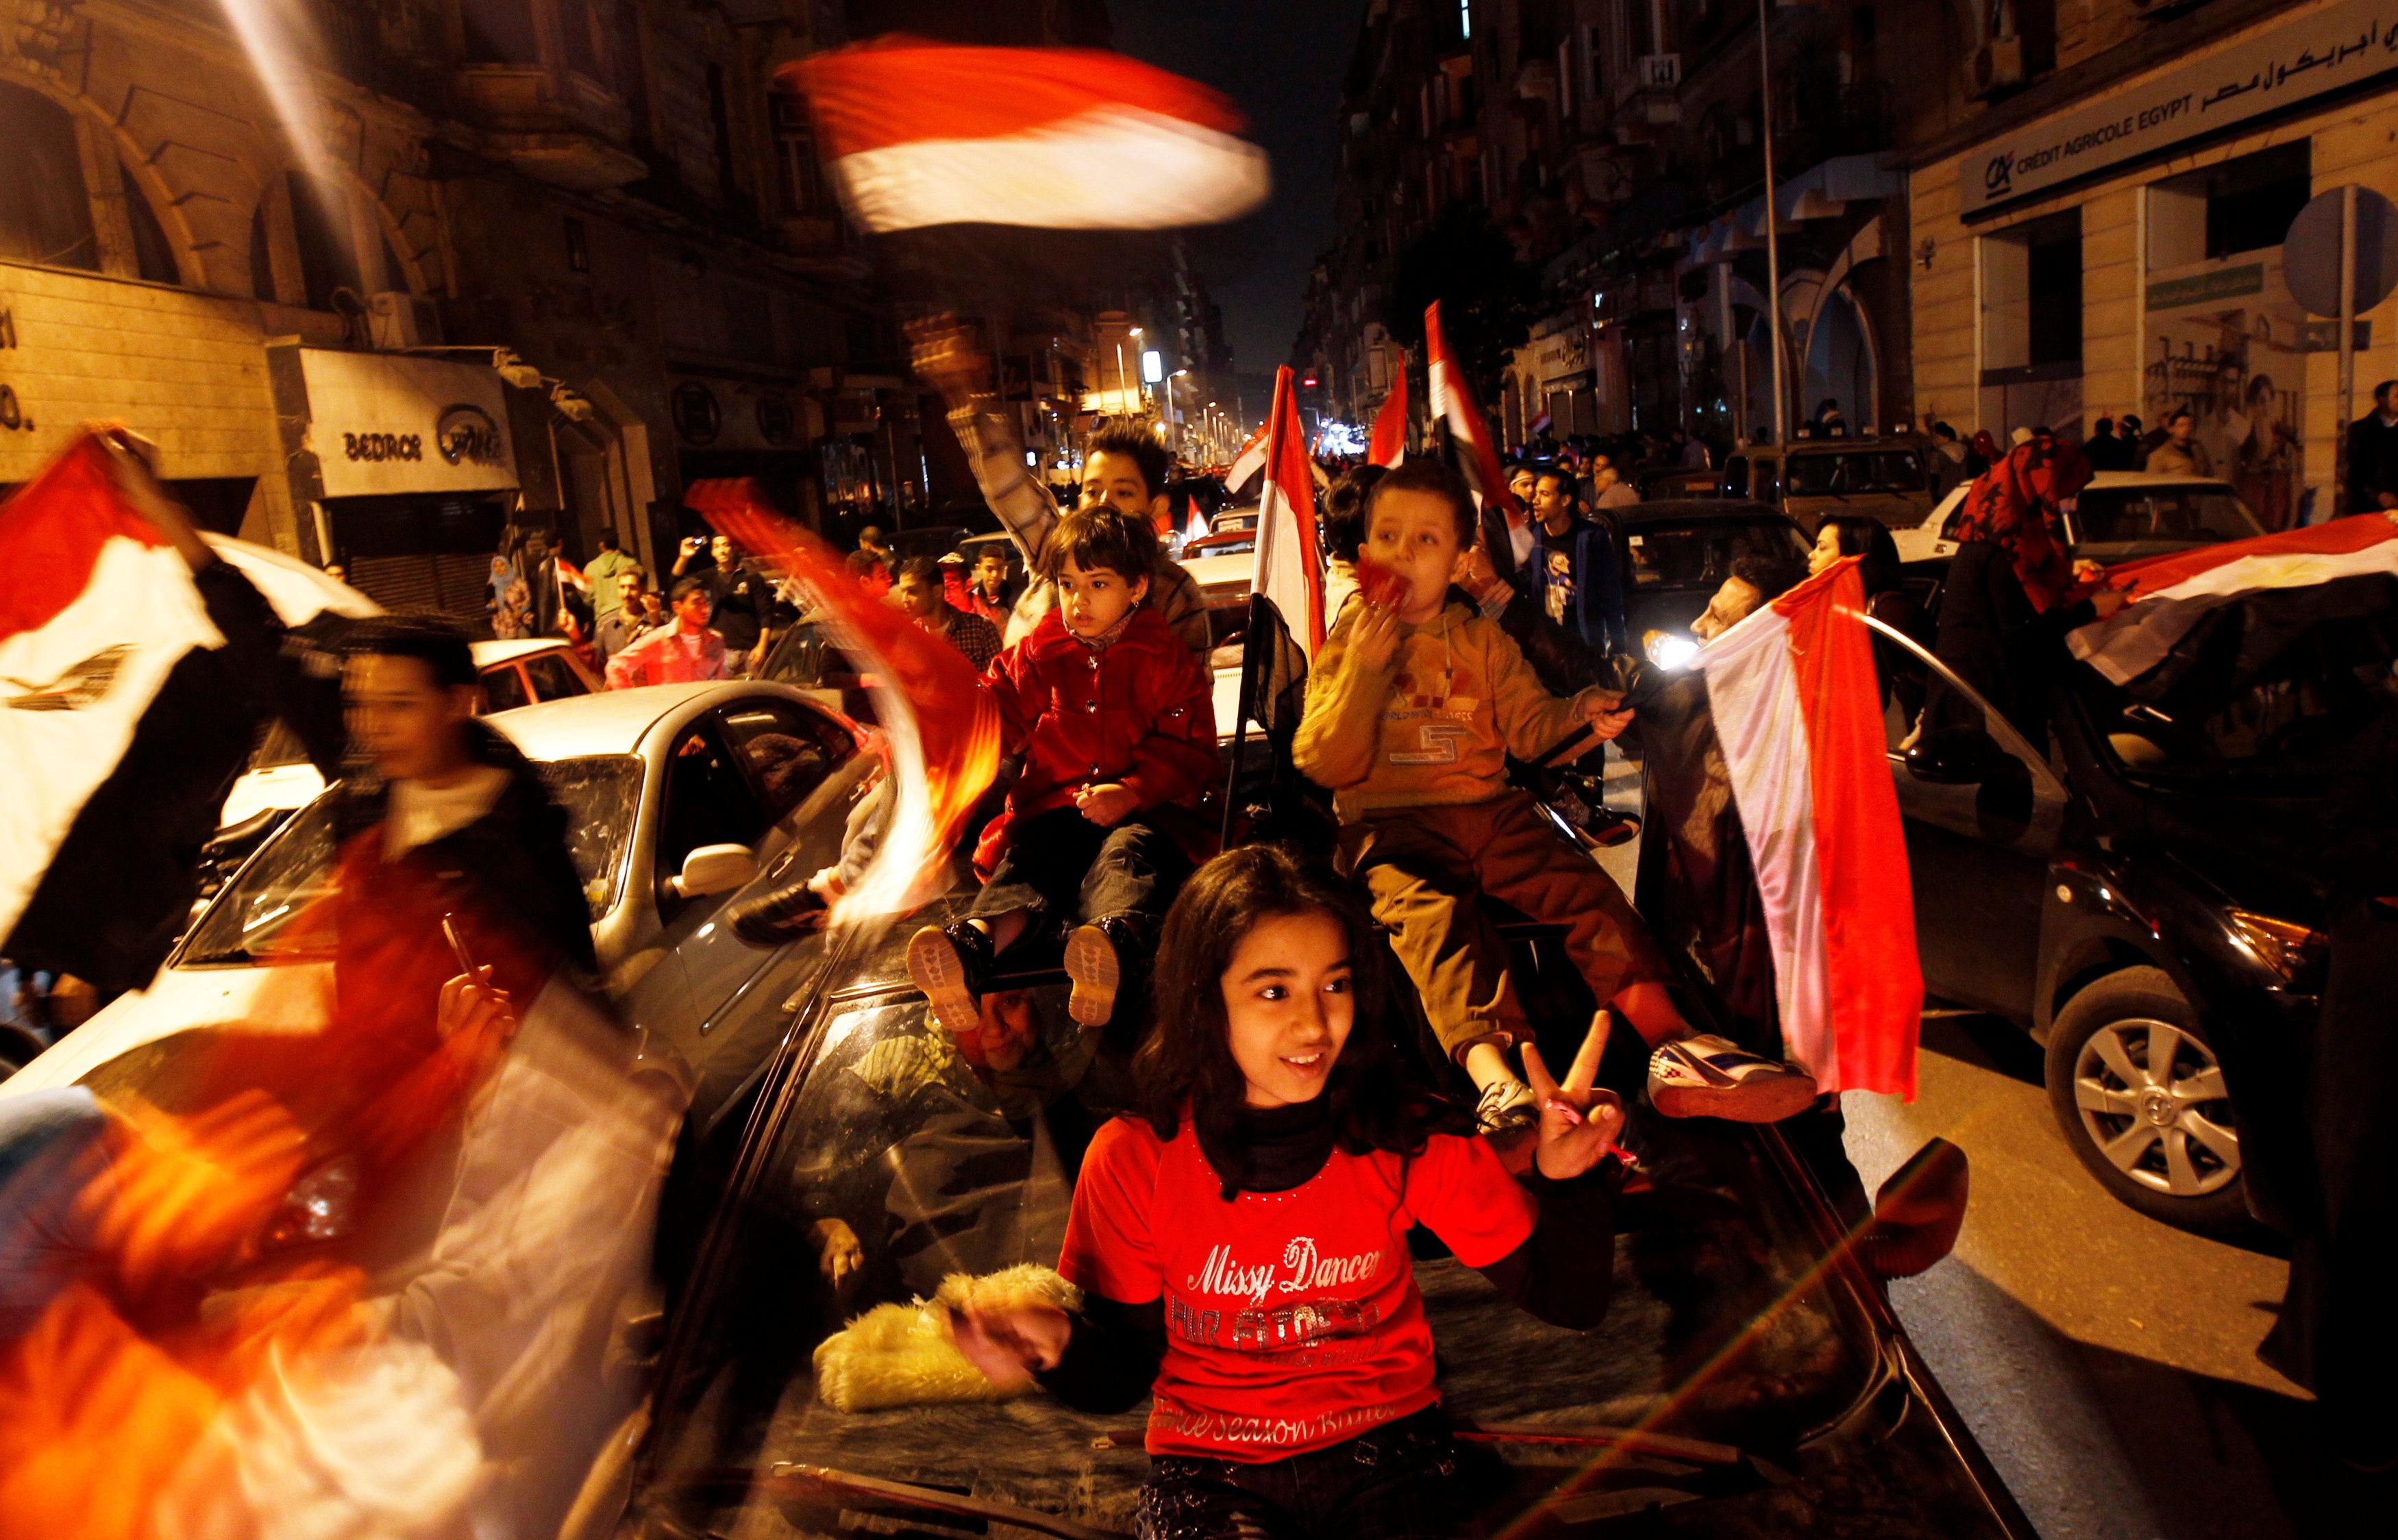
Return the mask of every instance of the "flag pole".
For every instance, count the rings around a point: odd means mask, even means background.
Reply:
[[[1761,108],[1767,261],[1769,272],[1769,343],[1773,397],[1774,444],[1779,448],[1788,441],[1778,259],[1778,212],[1775,206],[1772,138],[1773,119],[1770,67],[1769,0],[1758,0]]]

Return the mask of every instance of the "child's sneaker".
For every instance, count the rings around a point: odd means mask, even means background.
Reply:
[[[1717,1035],[1696,1035],[1658,1045],[1650,1058],[1648,1087],[1650,1102],[1662,1115],[1677,1118],[1709,1117],[1748,1123],[1774,1123],[1805,1109],[1817,1097],[1816,1080],[1800,1069],[1752,1054]]]
[[[1104,1026],[1112,1015],[1122,974],[1122,967],[1116,946],[1101,922],[1078,926],[1065,938],[1063,964],[1073,984],[1067,1006],[1072,1020],[1084,1026]]]
[[[1539,1110],[1529,1087],[1520,1080],[1497,1080],[1483,1088],[1477,1103],[1476,1112],[1481,1132],[1486,1135],[1503,1132],[1530,1126],[1538,1121]]]
[[[925,926],[910,938],[906,954],[909,979],[925,994],[936,1020],[954,1037],[978,1031],[981,1024],[977,999],[989,977],[992,953],[988,934],[962,920],[947,928]]]

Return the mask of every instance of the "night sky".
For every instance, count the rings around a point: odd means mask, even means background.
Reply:
[[[1201,274],[1222,309],[1238,371],[1269,373],[1287,359],[1298,328],[1308,272],[1315,255],[1329,243],[1340,83],[1363,14],[1364,0],[1109,0],[1116,48],[1208,85],[1231,96],[1249,119],[1249,135],[1272,156],[1275,191],[1262,211],[1236,223],[1196,233],[1194,250]]]

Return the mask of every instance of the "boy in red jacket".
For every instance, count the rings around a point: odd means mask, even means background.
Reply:
[[[997,954],[1050,922],[1068,927],[1063,960],[1073,984],[1068,1010],[1078,1023],[1098,1026],[1111,1018],[1125,958],[1141,956],[1189,865],[1188,857],[1154,815],[1161,808],[1195,808],[1218,764],[1210,678],[1192,652],[1143,601],[1163,558],[1150,521],[1098,504],[1062,515],[1037,556],[1036,573],[1057,584],[1060,601],[1023,638],[994,659],[983,681],[998,701],[1008,751],[1025,753],[1023,772],[977,848],[976,865],[986,880],[965,920],[921,930],[909,943],[908,968],[945,1027],[963,1038],[979,1028],[978,1004]]]

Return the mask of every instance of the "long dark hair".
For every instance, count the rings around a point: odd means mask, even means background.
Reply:
[[[1859,576],[1867,598],[1899,586],[1901,563],[1893,535],[1879,520],[1861,515],[1837,515],[1825,520],[1835,527],[1838,547],[1841,555],[1860,556]]]
[[[1391,954],[1353,890],[1330,873],[1276,844],[1238,847],[1209,861],[1187,882],[1165,919],[1155,973],[1155,1024],[1134,1062],[1138,1111],[1162,1141],[1175,1138],[1187,1110],[1206,1140],[1222,1149],[1238,1145],[1246,1081],[1232,1055],[1221,979],[1245,937],[1264,918],[1325,914],[1340,923],[1348,943],[1355,1022],[1323,1091],[1340,1148],[1355,1155],[1378,1150],[1418,1155],[1433,1132],[1473,1133],[1473,1116],[1408,1075],[1391,1026]]]

